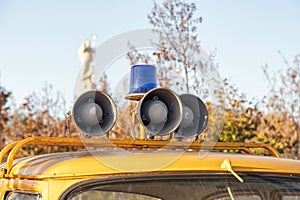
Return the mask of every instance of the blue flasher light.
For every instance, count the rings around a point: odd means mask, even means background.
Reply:
[[[135,65],[131,67],[130,87],[130,92],[128,93],[145,93],[151,90],[152,89],[157,87],[156,74],[156,69],[154,66],[150,65]]]

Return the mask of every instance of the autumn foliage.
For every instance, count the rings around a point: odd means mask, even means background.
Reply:
[[[37,136],[60,137],[66,136],[67,116],[66,118],[67,111],[65,107],[64,97],[60,93],[54,94],[53,89],[51,85],[46,84],[38,93],[34,93],[25,98],[23,104],[16,108],[12,109],[13,105],[10,101],[11,93],[6,91],[2,86],[1,89],[1,121],[0,119],[1,127],[1,147],[13,141],[24,139],[30,137]],[[63,148],[53,147],[25,147],[21,153],[23,155],[29,155],[53,152]],[[73,123],[70,124],[71,133],[70,136],[77,137],[77,132]],[[64,150],[68,150],[68,148],[64,148]]]
[[[300,159],[300,153],[300,71],[300,55],[296,55],[294,61],[288,62],[283,56],[283,62],[279,64],[282,70],[275,72],[270,71],[269,66],[265,65],[262,70],[269,88],[269,93],[262,99],[248,99],[246,95],[241,93],[236,86],[226,79],[224,80],[225,92],[225,118],[222,133],[217,137],[218,141],[253,142],[260,142],[270,144],[274,147],[285,157]],[[160,28],[165,31],[160,33],[160,43],[156,44],[156,50],[150,54],[142,54],[135,50],[133,44],[129,44],[130,52],[126,55],[132,65],[139,62],[148,63],[155,63],[162,67],[158,72],[158,81],[160,86],[171,87],[176,87],[186,92],[192,91],[198,88],[203,88],[201,96],[207,95],[204,81],[199,74],[206,70],[204,64],[198,61],[191,59],[194,52],[200,51],[200,41],[197,34],[197,27],[201,24],[202,18],[194,16],[197,8],[194,3],[185,3],[178,0],[167,0],[161,4],[155,3],[148,17],[150,24],[154,27]],[[51,85],[45,85],[38,93],[34,93],[25,98],[22,105],[14,106],[12,99],[12,93],[0,85],[0,148],[13,141],[33,136],[42,136],[61,137],[66,136],[68,120],[64,97],[62,93],[54,93]],[[28,155],[47,152],[53,152],[61,149],[54,148],[29,147],[22,151],[23,155]],[[130,135],[130,126],[127,121],[131,119],[124,119],[124,127],[115,126],[111,133],[113,135]],[[70,138],[79,136],[71,119]],[[105,78],[99,82],[104,90],[108,90],[109,86]],[[121,117],[123,112],[130,112],[131,108],[126,109],[119,112]],[[174,33],[178,39],[174,40]],[[181,77],[181,79],[174,79],[174,77]],[[208,107],[211,102],[207,101]]]

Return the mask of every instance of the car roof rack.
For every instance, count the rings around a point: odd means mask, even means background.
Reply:
[[[184,149],[192,151],[209,150],[215,151],[230,150],[238,150],[247,154],[255,154],[251,149],[264,149],[268,151],[272,156],[277,157],[281,157],[278,151],[270,145],[261,143],[253,143],[231,142],[188,142],[178,141],[146,140],[136,140],[106,139],[107,140],[100,139],[98,140],[94,138],[77,138],[55,137],[31,137],[21,140],[12,142],[3,148],[0,153],[0,163],[3,163],[6,155],[7,155],[6,163],[6,167],[1,169],[0,173],[3,177],[3,174],[9,173],[12,168],[15,157],[18,151],[23,147],[28,145],[41,146],[58,146],[79,147],[83,147],[87,146],[90,147],[113,148],[138,149]]]

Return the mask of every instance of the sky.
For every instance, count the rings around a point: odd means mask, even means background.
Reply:
[[[63,93],[68,103],[72,102],[75,82],[80,69],[80,62],[78,56],[78,50],[83,40],[97,33],[97,41],[98,45],[118,34],[136,29],[151,27],[148,21],[147,16],[153,5],[153,0],[128,0],[124,1],[110,0],[98,0],[76,1],[72,0],[58,1],[53,0],[49,1],[29,0],[25,1],[17,0],[0,0],[0,69],[1,73],[0,84],[12,92],[14,97],[18,103],[23,102],[24,97],[35,91],[39,91],[46,83],[52,84],[55,89]],[[198,9],[196,15],[203,17],[203,22],[198,29],[202,47],[208,54],[216,49],[216,59],[220,75],[224,78],[228,78],[243,92],[250,98],[255,97],[260,98],[267,94],[267,86],[264,79],[261,67],[267,63],[273,71],[278,70],[284,66],[282,56],[277,52],[280,51],[291,62],[294,56],[300,53],[300,0],[253,0],[249,1],[243,0],[196,0],[195,2]]]

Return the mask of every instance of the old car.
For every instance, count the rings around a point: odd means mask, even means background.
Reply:
[[[127,140],[98,140],[88,139],[84,142],[78,138],[66,138],[34,137],[14,142],[5,147],[0,153],[1,166],[0,195],[3,200],[14,199],[71,199],[75,200],[84,199],[300,199],[300,161],[279,158],[278,152],[270,146],[264,144],[242,143],[202,143],[194,142],[190,143],[188,149],[184,149],[182,142],[174,142],[170,144],[165,141]],[[90,146],[101,146],[102,150],[56,153],[14,159],[16,153],[25,145],[68,146],[85,146],[88,142]],[[270,156],[254,155],[249,154],[255,148],[261,148],[269,152]],[[155,165],[175,156],[176,160],[171,163],[155,170]],[[108,165],[110,159],[121,164],[119,169]],[[117,148],[134,149],[132,154],[121,153]],[[237,150],[242,153],[224,153],[223,150]],[[206,149],[214,146],[209,153],[198,149]],[[96,158],[101,155],[101,160]]]
[[[75,100],[72,112],[73,120],[77,128],[79,137],[31,137],[12,142],[2,149],[0,155],[0,195],[3,200],[15,200],[19,199],[32,200],[60,200],[129,199],[163,199],[167,200],[200,199],[216,199],[220,200],[231,199],[251,199],[281,200],[300,199],[300,161],[281,158],[279,153],[269,145],[258,143],[236,143],[211,141],[199,139],[199,135],[204,132],[209,122],[208,110],[204,102],[197,96],[193,94],[184,94],[178,95],[170,89],[156,86],[155,67],[146,65],[132,66],[133,75],[139,74],[138,79],[132,81],[130,93],[124,98],[136,102],[136,106],[131,115],[133,128],[130,133],[125,132],[126,137],[122,138],[110,137],[109,131],[113,128],[117,117],[117,108],[112,98],[105,91],[91,90],[82,93]],[[76,151],[59,152],[16,158],[20,150],[26,146],[42,146],[77,147]],[[257,155],[256,149],[260,149],[261,155]],[[137,117],[139,126],[134,126]]]

